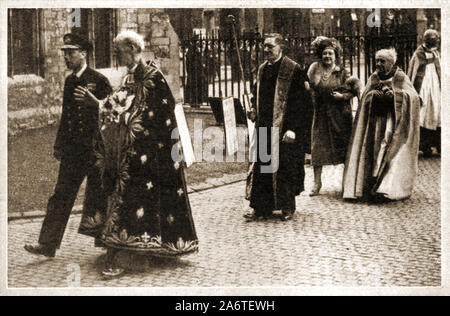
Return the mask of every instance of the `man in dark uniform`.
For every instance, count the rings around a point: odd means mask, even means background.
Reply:
[[[306,100],[307,96],[305,85],[307,78],[305,73],[296,62],[283,55],[284,41],[282,35],[274,33],[267,35],[264,44],[264,51],[266,60],[259,68],[255,87],[253,109],[247,115],[256,122],[258,152],[256,161],[251,164],[247,185],[247,197],[254,212],[243,216],[249,221],[271,218],[273,210],[282,210],[281,220],[290,220],[295,212],[295,196],[300,194],[304,189],[304,154],[307,146],[306,135],[310,127]],[[272,128],[278,129],[278,135],[270,133]],[[271,159],[267,162],[264,156],[267,152]]]
[[[91,47],[89,42],[76,34],[70,33],[63,36],[64,44],[62,48],[67,67],[74,72],[65,79],[62,113],[60,124],[54,147],[54,157],[60,161],[60,167],[57,182],[54,193],[48,201],[47,212],[41,229],[38,246],[25,245],[25,249],[31,253],[54,258],[56,251],[60,246],[66,226],[78,192],[83,180],[87,175],[87,183],[83,208],[88,209],[94,208],[99,209],[105,207],[106,202],[101,193],[101,184],[99,174],[93,166],[94,161],[93,148],[93,140],[98,130],[98,108],[87,102],[77,94],[75,89],[79,86],[87,88],[99,99],[104,99],[112,90],[107,78],[98,72],[88,67],[86,62],[87,54]]]

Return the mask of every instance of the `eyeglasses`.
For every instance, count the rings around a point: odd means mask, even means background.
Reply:
[[[264,43],[264,48],[272,49],[276,47],[277,46],[279,45],[265,44]]]

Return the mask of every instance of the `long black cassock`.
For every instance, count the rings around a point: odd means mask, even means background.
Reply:
[[[175,102],[167,82],[154,63],[145,64],[142,60],[132,75],[128,75],[134,80],[125,80],[126,84],[112,96],[112,101],[123,99],[123,92],[128,97],[134,98],[129,108],[116,116],[110,115],[103,118],[100,136],[96,145],[97,165],[102,174],[103,187],[108,198],[106,210],[93,210],[88,214],[84,214],[80,228],[80,233],[93,236],[109,247],[144,252],[157,255],[175,256],[190,253],[198,250],[198,241],[194,225],[186,187],[184,172],[184,162],[179,162],[176,155],[172,156],[172,150],[178,152],[178,138],[172,140],[172,132],[177,126],[174,112]]]
[[[261,65],[258,72],[257,82],[253,94],[257,98],[252,106],[256,109],[257,117],[255,126],[257,130],[258,152],[257,161],[251,164],[247,184],[247,198],[250,202],[250,206],[258,212],[267,213],[276,209],[295,211],[295,196],[300,194],[304,189],[304,154],[307,149],[308,142],[306,138],[311,125],[311,110],[304,84],[307,79],[305,72],[301,70],[299,65],[287,57],[283,57],[271,66],[266,62]],[[261,166],[269,165],[271,161],[264,163],[261,155],[261,149],[275,159],[278,154],[279,168],[275,173],[267,173],[261,172]],[[272,152],[271,147],[272,139],[270,130],[273,126],[279,128],[279,138],[273,141],[279,141],[279,148],[278,152]],[[288,130],[295,132],[296,136],[295,142],[290,144],[282,142],[283,134]],[[261,147],[261,140],[267,134],[267,146]],[[259,129],[266,126],[266,131]]]

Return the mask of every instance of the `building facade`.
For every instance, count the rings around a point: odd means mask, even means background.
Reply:
[[[440,9],[382,9],[348,8],[339,9],[329,8],[324,9],[286,8],[208,8],[204,9],[175,9],[169,10],[170,19],[180,38],[187,38],[197,31],[206,34],[217,33],[221,30],[227,30],[230,26],[228,15],[234,15],[236,22],[236,29],[242,32],[254,32],[256,27],[261,34],[276,32],[292,37],[313,37],[321,35],[332,35],[341,34],[346,35],[367,34],[375,32],[386,34],[401,33],[409,33],[418,31],[419,24],[423,22],[425,27],[440,30],[440,24],[441,18]],[[377,14],[379,18],[379,27],[368,26],[368,22]]]
[[[131,29],[144,36],[146,47],[144,54],[145,58],[155,60],[165,75],[178,103],[184,101],[180,90],[185,65],[180,48],[181,40],[192,37],[193,33],[207,35],[230,34],[231,26],[229,15],[233,15],[237,32],[244,33],[262,34],[277,32],[289,37],[312,38],[319,35],[370,36],[407,33],[417,35],[417,42],[421,42],[423,33],[428,28],[440,29],[440,9],[383,9],[379,10],[379,27],[370,27],[368,23],[375,11],[368,9],[328,9],[238,8],[154,9],[8,9],[8,129],[10,134],[14,134],[24,129],[35,128],[57,123],[60,115],[64,80],[68,74],[61,49],[63,34],[70,32],[78,32],[91,40],[94,49],[89,56],[89,65],[97,69],[108,77],[113,85],[117,85],[124,69],[118,68],[113,51],[112,40],[122,29]]]

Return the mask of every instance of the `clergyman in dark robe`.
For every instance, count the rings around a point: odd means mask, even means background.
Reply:
[[[306,148],[305,136],[310,125],[307,123],[311,120],[302,117],[304,113],[308,113],[304,107],[307,94],[305,84],[307,77],[298,64],[283,54],[284,41],[281,35],[274,33],[267,35],[264,44],[264,51],[266,60],[259,68],[256,83],[254,87],[252,110],[248,113],[249,118],[255,122],[257,145],[257,153],[254,161],[250,163],[247,184],[246,197],[250,202],[250,206],[254,211],[243,216],[249,221],[263,220],[272,217],[274,210],[282,210],[281,220],[288,220],[292,218],[296,208],[295,199],[304,189],[304,155]]]

